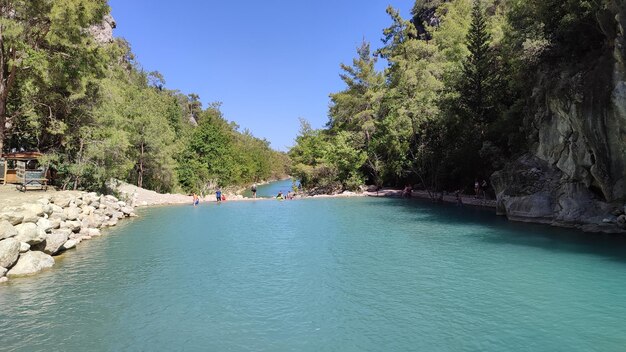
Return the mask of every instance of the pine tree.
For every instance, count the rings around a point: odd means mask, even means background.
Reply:
[[[477,125],[483,125],[492,121],[493,101],[492,103],[493,91],[498,75],[495,65],[494,56],[490,46],[491,36],[487,29],[487,25],[485,17],[482,10],[480,0],[474,0],[471,25],[467,37],[467,46],[470,53],[466,61],[463,66],[463,78],[461,82],[460,97],[462,107],[469,116],[470,120]]]

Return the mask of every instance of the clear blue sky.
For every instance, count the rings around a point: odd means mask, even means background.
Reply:
[[[268,139],[275,149],[286,151],[292,145],[299,128],[298,117],[304,117],[316,128],[323,127],[327,120],[329,94],[345,88],[339,77],[341,62],[350,63],[363,39],[369,41],[374,49],[380,47],[383,29],[391,23],[385,9],[389,4],[399,9],[407,19],[414,0],[320,0],[216,1],[194,0],[163,1],[145,0],[108,0],[117,25],[114,35],[128,39],[138,60],[147,71],[157,70],[165,76],[168,88],[199,94],[205,107],[212,101],[221,101],[225,117],[252,131],[255,136]]]

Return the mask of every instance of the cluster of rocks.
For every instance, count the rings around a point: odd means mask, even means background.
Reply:
[[[75,247],[81,242],[101,235],[101,228],[115,226],[120,219],[136,216],[133,206],[110,195],[99,195],[95,193],[88,193],[70,194],[61,193],[48,197],[44,197],[32,203],[19,206],[4,208],[0,213],[0,282],[6,282],[9,277],[33,274],[54,265],[55,260],[53,256]]]
[[[620,200],[609,202],[603,198],[600,191],[594,192],[582,182],[574,182],[568,175],[557,169],[553,168],[551,164],[532,155],[524,155],[492,175],[491,181],[497,197],[497,214],[506,215],[510,220],[551,224],[556,226],[573,227],[589,232],[622,233],[626,232],[626,205]]]

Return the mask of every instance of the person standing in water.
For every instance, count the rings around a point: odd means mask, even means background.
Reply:
[[[218,203],[220,203],[222,199],[222,193],[220,188],[219,187],[216,191],[216,199]]]
[[[193,193],[193,205],[196,206],[199,204],[199,196],[195,193]]]
[[[256,183],[254,183],[251,188],[252,193],[253,197],[253,198],[257,198],[257,187]]]

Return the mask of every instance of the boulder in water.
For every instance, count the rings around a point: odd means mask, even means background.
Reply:
[[[41,249],[44,253],[52,255],[57,254],[61,250],[63,245],[67,242],[69,235],[66,231],[56,231],[46,236],[46,240],[39,246],[43,247]]]
[[[21,255],[17,263],[8,271],[7,275],[8,277],[28,275],[36,273],[44,269],[49,268],[53,266],[55,261],[53,257],[49,255],[39,251],[30,251],[22,255]]]
[[[67,241],[62,245],[62,250],[68,250],[76,247],[76,246],[79,242],[80,241],[73,239],[71,239]]]

